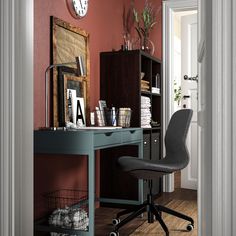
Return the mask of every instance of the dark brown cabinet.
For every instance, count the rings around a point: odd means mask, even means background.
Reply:
[[[162,94],[162,64],[160,60],[140,50],[133,50],[131,51],[105,52],[100,53],[100,98],[106,100],[108,107],[130,107],[132,110],[131,127],[143,127],[144,136],[143,137],[143,159],[156,160],[161,158],[162,148],[162,126]],[[128,155],[137,156],[137,150],[133,147],[127,147],[123,150],[116,150],[116,152],[107,150],[101,152],[101,167],[105,170],[104,174],[101,169],[101,197],[122,197],[122,191],[125,191],[127,197],[137,199],[138,195],[137,191],[138,181],[131,177],[119,171],[115,163],[119,155]],[[161,178],[153,181],[154,194],[160,193],[162,188],[161,183]],[[146,183],[144,180],[144,195],[147,191]],[[113,155],[116,158],[109,158],[105,158],[109,155]],[[129,196],[127,196],[127,185],[128,187]],[[108,188],[113,189],[108,192]]]

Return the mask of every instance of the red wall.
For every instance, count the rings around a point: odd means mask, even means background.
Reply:
[[[50,62],[50,16],[52,15],[70,23],[83,29],[89,33],[90,67],[90,106],[92,110],[99,99],[100,88],[99,77],[99,52],[104,51],[119,50],[123,42],[122,35],[123,31],[122,24],[123,3],[129,6],[130,0],[89,0],[89,9],[86,17],[79,20],[74,19],[68,12],[65,0],[34,0],[34,6],[35,10],[34,15],[34,102],[34,126],[36,130],[39,127],[44,126],[45,122],[44,73]],[[86,182],[83,174],[86,169],[86,159],[72,156],[68,157],[48,156],[35,156],[35,216],[43,215],[43,201],[42,194],[47,191],[59,188],[83,186]],[[162,35],[161,30],[161,15],[159,12],[158,19],[158,23],[153,30],[151,34],[152,41],[155,42],[155,56],[161,58],[161,39]],[[145,0],[136,0],[136,4],[137,8],[142,8]],[[156,5],[160,5],[162,0],[151,0]],[[97,186],[100,185],[97,177]],[[98,177],[99,175],[99,165],[98,167]]]
[[[67,9],[65,0],[35,0],[35,22],[34,45],[34,94],[35,92],[34,101],[34,127],[37,128],[43,126],[45,121],[44,100],[44,72],[50,62],[50,33],[50,14],[64,20],[87,31],[90,35],[89,50],[90,48],[91,80],[90,101],[92,109],[96,105],[99,98],[99,52],[113,50],[111,49],[119,50],[122,43],[122,20],[123,2],[128,2],[125,4],[129,5],[129,0],[90,0],[88,13],[85,18],[78,20],[71,17]],[[155,55],[161,59],[161,14],[159,13],[158,18],[158,22],[151,33],[151,38],[155,45]],[[136,1],[137,8],[143,7],[144,0]],[[162,0],[152,0],[155,5],[160,5]]]

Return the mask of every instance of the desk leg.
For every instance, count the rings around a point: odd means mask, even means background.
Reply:
[[[95,220],[94,222],[95,214],[95,194],[94,196],[95,190],[95,155],[94,151],[91,151],[88,155],[88,182],[89,188],[88,186],[89,202],[89,234],[90,236],[94,236],[95,234],[94,230],[95,226]]]
[[[143,180],[137,180],[139,181],[138,185],[139,183],[139,189],[138,187],[139,191],[139,203],[142,204],[143,202]],[[138,157],[141,159],[143,159],[143,139],[138,145]]]

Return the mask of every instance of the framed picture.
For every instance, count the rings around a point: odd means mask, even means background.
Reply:
[[[85,100],[86,108],[86,114],[88,111],[89,98],[90,74],[90,64],[89,60],[88,33],[78,27],[72,25],[62,20],[55,17],[51,17],[51,64],[61,64],[71,62],[75,62],[78,56],[80,68],[76,68],[76,64],[72,64],[64,67],[59,67],[55,68],[52,72],[53,82],[53,126],[62,126],[65,122],[66,118],[62,111],[62,106],[65,106],[64,98],[64,94],[63,90],[64,86],[59,79],[64,81],[64,75],[69,74],[76,77],[82,74],[83,80],[86,80],[86,102]],[[78,72],[82,72],[79,74]]]
[[[87,82],[86,78],[77,76],[74,73],[74,69],[66,67],[59,67],[58,70],[58,122],[59,126],[65,126],[66,122],[72,122],[77,124],[79,118],[79,123],[82,127],[86,125],[86,119],[88,119],[89,110],[88,109],[88,99],[87,86]]]
[[[86,126],[86,114],[85,112],[87,104],[86,103],[86,80],[82,77],[78,77],[66,74],[64,76],[64,104],[65,122],[72,122],[80,126]],[[70,102],[72,104],[69,104],[69,100]],[[71,108],[71,111],[68,110]]]

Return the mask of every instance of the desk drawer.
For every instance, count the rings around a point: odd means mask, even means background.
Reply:
[[[109,145],[113,144],[117,144],[121,143],[121,133],[119,132],[112,132],[109,131],[105,133],[99,133],[94,135],[94,146],[96,147],[100,147]]]
[[[142,137],[142,130],[140,129],[138,130],[129,130],[122,132],[122,142],[130,142],[140,140]]]

